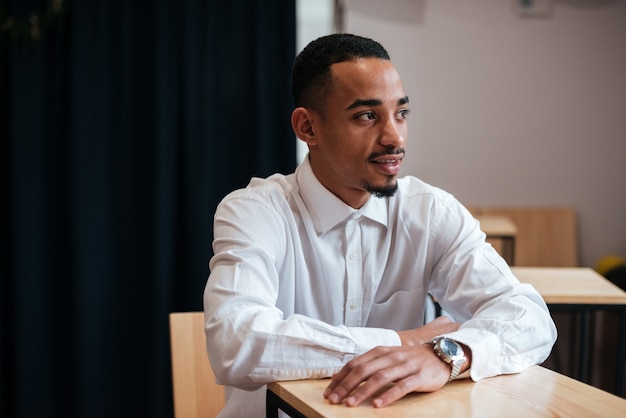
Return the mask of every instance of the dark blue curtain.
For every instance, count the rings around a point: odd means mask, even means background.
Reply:
[[[0,0],[4,17],[13,17],[12,23],[0,22],[0,148],[0,417],[172,417],[168,312],[202,310],[202,295],[211,254],[212,218],[217,203],[227,192],[246,185],[250,177],[292,171],[296,163],[295,140],[290,128],[289,74],[295,51],[295,4],[281,0],[82,0],[66,1]],[[52,12],[51,6],[62,6],[62,13]],[[40,27],[31,26],[34,14]]]

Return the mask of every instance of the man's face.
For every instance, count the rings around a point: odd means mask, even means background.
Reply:
[[[313,112],[312,127],[315,133],[315,140],[309,142],[310,157],[314,173],[322,184],[346,203],[355,208],[361,207],[372,193],[381,196],[391,196],[397,188],[397,179],[404,153],[407,131],[408,99],[404,91],[399,75],[390,61],[374,58],[366,58],[332,65],[333,84],[325,102],[325,111],[323,116]]]

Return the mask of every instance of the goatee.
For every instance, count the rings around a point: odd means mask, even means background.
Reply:
[[[382,186],[376,186],[366,183],[364,185],[365,190],[372,194],[374,196],[378,198],[382,198],[391,197],[395,194],[398,188],[398,184],[397,181],[394,181],[395,176],[390,176],[389,181],[386,185]]]

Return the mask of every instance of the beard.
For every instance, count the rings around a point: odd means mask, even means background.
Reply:
[[[368,183],[364,183],[364,187],[366,191],[367,191],[377,198],[381,198],[392,197],[398,189],[398,184],[395,180],[395,176],[389,176],[387,184],[382,186],[376,186]]]

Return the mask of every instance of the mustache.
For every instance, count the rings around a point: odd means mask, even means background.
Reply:
[[[384,156],[389,155],[393,155],[404,156],[406,150],[402,147],[398,147],[400,148],[387,149],[383,151],[377,152],[375,152],[369,155],[369,160],[370,160]]]

